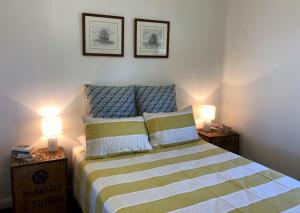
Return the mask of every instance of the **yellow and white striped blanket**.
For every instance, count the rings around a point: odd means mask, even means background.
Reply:
[[[73,150],[74,172],[74,194],[84,212],[127,212],[131,213],[138,212],[253,212],[257,213],[264,212],[300,212],[300,182],[268,168],[226,151],[203,141],[158,149],[150,153],[142,153],[95,160],[85,160],[83,148],[77,148]]]

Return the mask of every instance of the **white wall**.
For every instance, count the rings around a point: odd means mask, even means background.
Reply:
[[[230,0],[228,4],[228,11],[224,71],[222,109],[222,121],[232,126],[241,133],[242,145],[242,154],[251,159],[262,163],[296,178],[300,179],[300,171],[299,167],[300,157],[300,118],[300,69],[300,0]]]
[[[70,152],[72,146],[76,145],[74,139],[82,133],[81,116],[84,112],[82,97],[80,93],[80,84],[87,83],[95,83],[105,85],[151,84],[162,84],[175,83],[177,87],[179,108],[190,104],[209,103],[219,106],[220,98],[220,86],[222,78],[223,54],[226,14],[226,1],[220,0],[91,0],[28,0],[24,1],[14,0],[0,0],[0,7],[0,108],[0,206],[6,201],[2,199],[10,197],[9,172],[9,155],[11,147],[17,144],[38,142],[42,144],[39,112],[42,107],[50,105],[58,105],[62,110],[64,130],[64,137],[60,139],[66,149]],[[89,12],[125,16],[125,57],[121,58],[103,57],[82,57],[81,52],[81,12]],[[133,54],[133,21],[136,17],[141,18],[171,20],[170,59],[134,59]]]

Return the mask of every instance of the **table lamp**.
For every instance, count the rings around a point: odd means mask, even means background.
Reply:
[[[216,107],[212,105],[201,105],[200,110],[200,117],[203,121],[203,128],[205,131],[209,131],[210,129],[211,121],[215,119],[216,109]]]
[[[57,145],[58,137],[61,133],[62,135],[62,126],[60,117],[56,116],[51,116],[42,119],[42,131],[44,136],[48,138],[48,151],[51,152],[56,152],[57,150]]]

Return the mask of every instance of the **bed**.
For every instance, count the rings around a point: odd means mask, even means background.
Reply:
[[[199,139],[194,122],[193,113],[191,107],[178,113],[176,105],[175,85],[165,86],[143,86],[111,87],[86,85],[88,105],[88,114],[92,123],[86,125],[86,145],[75,147],[73,151],[73,188],[74,194],[84,213],[100,212],[107,213],[119,212],[123,213],[148,212],[218,212],[283,212],[287,213],[300,212],[300,182],[235,154],[231,153]],[[98,159],[90,159],[92,152],[99,152],[101,146],[106,144],[106,140],[115,139],[106,145],[113,149],[118,147],[115,142],[125,143],[129,146],[139,144],[131,140],[136,134],[142,134],[138,141],[144,139],[154,147],[153,151],[146,153],[126,154]],[[136,127],[130,128],[126,117],[140,116],[143,115],[142,121],[129,121],[139,123],[140,128],[147,126],[147,130],[135,132]],[[194,138],[193,142],[182,144],[172,144],[172,146],[155,148],[157,144],[181,141],[186,142]],[[109,129],[102,130],[98,129],[102,125],[111,125]],[[117,122],[108,121],[102,118],[118,118]],[[126,134],[114,134],[118,131],[126,130]],[[118,126],[120,121],[125,122],[125,126]],[[106,136],[99,136],[104,132]],[[102,124],[98,120],[100,116]],[[127,133],[131,129],[133,133]],[[97,120],[94,124],[92,120]]]
[[[74,181],[74,194],[84,213],[85,212],[102,212],[106,213],[117,212],[192,212],[281,212],[289,213],[300,213],[300,182],[273,170],[232,153],[226,151],[202,140],[191,143],[156,149],[152,152],[126,155],[101,159],[85,160],[84,146],[80,146],[73,149]]]

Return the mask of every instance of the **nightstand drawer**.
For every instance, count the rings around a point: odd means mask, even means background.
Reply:
[[[234,136],[229,136],[225,137],[219,137],[211,138],[211,142],[217,143],[220,144],[224,143],[222,144],[229,143],[236,143],[238,139],[238,137]]]
[[[29,212],[33,213],[38,212],[52,212],[58,213],[63,212],[67,212],[67,205],[66,164],[66,160],[61,160],[59,161],[49,162],[32,165],[17,167],[12,168],[11,172],[12,176],[12,184],[14,195],[15,212]]]
[[[227,136],[229,137],[215,138],[211,139],[210,142],[211,143],[217,146],[232,152],[237,153],[238,153],[239,149],[238,142],[238,137],[234,136]]]
[[[239,153],[239,134],[238,134],[234,132],[224,133],[212,131],[205,131],[201,129],[198,129],[199,136],[204,140],[228,151],[233,152],[237,154]]]

